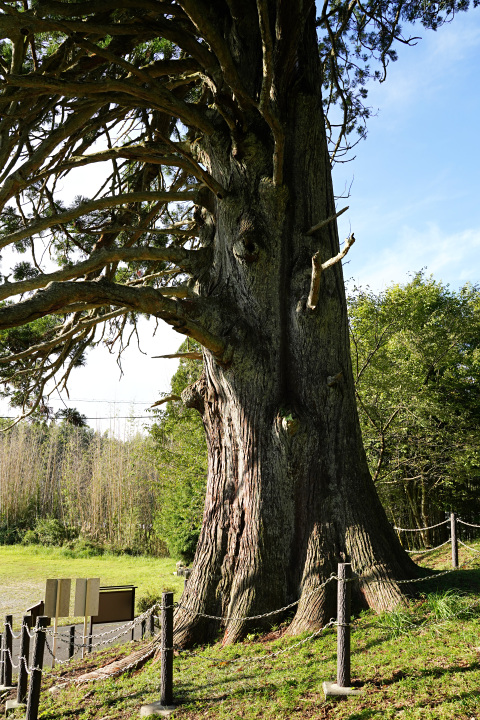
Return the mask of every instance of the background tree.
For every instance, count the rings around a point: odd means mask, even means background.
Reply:
[[[359,412],[364,442],[371,471],[384,505],[393,522],[400,526],[428,526],[443,518],[444,511],[454,509],[466,517],[479,512],[478,490],[480,478],[480,292],[477,286],[466,285],[457,292],[418,272],[406,286],[393,285],[379,294],[357,288],[349,299],[349,308],[353,363]]]
[[[0,165],[1,249],[8,246],[30,258],[0,285],[0,329],[16,328],[49,315],[52,319],[39,341],[0,358],[10,392],[22,391],[25,413],[34,409],[47,390],[64,385],[77,360],[102,337],[110,345],[127,335],[139,312],[161,319],[204,346],[204,375],[181,398],[201,413],[207,436],[209,468],[203,526],[183,605],[212,614],[242,616],[261,613],[299,599],[290,633],[318,626],[332,615],[334,589],[318,589],[342,557],[350,556],[357,570],[380,581],[361,585],[362,600],[376,608],[391,607],[402,595],[396,580],[414,576],[415,568],[400,547],[377,498],[362,447],[349,354],[345,294],[340,262],[355,239],[351,235],[340,252],[330,164],[349,149],[353,130],[361,130],[369,111],[363,106],[366,80],[373,75],[383,80],[397,42],[407,42],[399,22],[417,20],[434,29],[469,4],[462,0],[439,4],[378,1],[326,2],[317,9],[312,0],[105,0],[101,2],[1,1],[0,11],[2,95],[0,99]],[[186,644],[217,637],[219,624],[182,610],[177,613],[177,642]],[[59,195],[63,180],[84,165],[109,169],[95,174],[99,186],[67,206]],[[231,621],[226,628],[224,642],[232,642],[248,631],[244,621]]]
[[[181,358],[179,366],[171,381],[171,394],[157,403],[166,406],[161,411],[157,411],[158,419],[150,428],[150,434],[156,442],[156,451],[159,487],[155,525],[158,535],[165,543],[171,555],[178,557],[188,563],[193,560],[201,527],[207,476],[207,449],[204,430],[200,416],[196,410],[185,407],[181,401],[181,393],[190,385],[199,379],[203,368],[201,360],[187,356],[197,354],[201,357],[201,346],[187,339],[179,348],[179,352],[188,355]]]

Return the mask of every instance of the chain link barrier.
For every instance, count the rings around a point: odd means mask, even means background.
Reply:
[[[196,653],[191,651],[185,651],[177,646],[168,649],[177,652],[179,656],[188,658],[193,657],[203,659],[204,661],[222,665],[231,664],[243,664],[247,662],[262,662],[268,659],[271,659],[287,653],[300,646],[308,642],[318,636],[327,629],[339,625],[333,617],[327,624],[307,637],[285,648],[257,657],[245,656],[232,659],[221,659],[211,658],[200,653]]]
[[[234,616],[230,615],[226,616],[219,616],[207,614],[194,610],[178,603],[173,606],[184,610],[195,616],[200,617],[227,622],[232,621],[245,621],[262,619],[288,610],[297,605],[300,601],[305,599],[322,589],[333,580],[338,579],[334,573],[330,577],[320,585],[313,590],[312,590],[304,596],[303,595],[295,601],[279,609],[262,614],[251,616]]]

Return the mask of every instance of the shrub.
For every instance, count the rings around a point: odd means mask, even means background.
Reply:
[[[156,604],[161,605],[162,600],[162,596],[155,591],[151,590],[145,594],[137,598],[136,602],[137,608],[138,613],[144,613]],[[158,615],[160,611],[154,614]]]
[[[87,538],[79,537],[74,540],[69,542],[63,547],[62,552],[65,556],[72,558],[85,558],[99,556],[103,554],[105,550],[101,544]]]
[[[21,544],[24,545],[38,544],[39,542],[38,537],[35,531],[31,529],[28,529],[24,534],[21,540]]]
[[[24,532],[24,528],[19,525],[10,525],[3,521],[0,525],[0,545],[12,545],[20,542],[20,540]]]
[[[76,537],[77,533],[76,529],[74,528],[63,525],[60,521],[55,518],[38,518],[35,525],[34,531],[38,539],[38,543],[44,545],[61,546],[63,543]]]

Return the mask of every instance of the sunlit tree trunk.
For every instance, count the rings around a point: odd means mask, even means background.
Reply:
[[[335,209],[316,56],[313,51],[288,99],[284,124],[286,132],[284,178],[282,186],[272,184],[271,147],[255,127],[245,134],[232,159],[229,148],[203,145],[212,172],[230,192],[205,218],[205,233],[215,234],[212,269],[200,286],[201,294],[225,307],[223,332],[233,339],[231,355],[223,365],[215,362],[207,351],[203,378],[185,393],[184,400],[202,413],[208,441],[209,471],[203,526],[192,571],[181,605],[205,614],[241,617],[262,614],[301,599],[289,628],[293,634],[320,625],[335,614],[335,583],[316,589],[336,570],[337,562],[351,558],[355,569],[369,578],[356,586],[365,603],[379,610],[398,604],[402,594],[393,580],[414,576],[416,568],[402,550],[380,504],[367,467],[358,422],[350,361],[345,290],[340,262],[322,273],[318,305],[313,311],[306,306],[311,282],[311,258],[319,249],[322,262],[339,253],[338,229],[333,221],[311,236],[305,235],[314,220],[331,217]],[[186,644],[216,638],[220,623],[177,610],[177,641]],[[268,622],[231,620],[224,629],[224,642],[236,641],[253,626],[266,626]]]

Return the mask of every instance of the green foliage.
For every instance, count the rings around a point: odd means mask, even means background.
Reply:
[[[384,503],[396,523],[409,522],[422,526],[431,524],[429,519],[452,507],[467,517],[480,512],[478,489],[480,478],[480,295],[479,287],[467,285],[456,292],[418,272],[406,286],[394,285],[379,294],[356,289],[349,302],[352,355],[357,394],[357,401],[365,447],[371,470]]]
[[[104,554],[105,550],[101,544],[88,538],[78,537],[76,539],[67,543],[63,546],[62,551],[65,556],[73,559],[78,558],[87,558],[100,556]]]
[[[166,547],[153,528],[158,501],[158,487],[152,438],[136,435],[122,440],[93,432],[90,428],[76,426],[66,420],[58,424],[21,423],[0,435],[0,543],[24,542],[30,544],[61,545],[69,557],[89,557],[105,550],[115,553],[166,555]]]
[[[381,613],[378,619],[378,625],[386,632],[389,637],[396,638],[408,634],[419,627],[421,620],[413,613],[411,608],[400,605],[392,611]]]
[[[20,524],[10,524],[6,521],[2,521],[0,524],[0,545],[14,545],[20,542],[25,532],[24,527]]]
[[[153,590],[148,590],[141,596],[136,599],[136,605],[138,613],[144,613],[156,604],[161,605],[162,603],[162,595],[157,592]]]
[[[38,544],[50,546],[62,546],[65,542],[74,538],[79,533],[75,528],[64,525],[56,518],[51,517],[49,518],[38,518],[33,529],[30,533],[35,535]]]
[[[475,616],[478,612],[478,600],[474,604],[466,594],[450,588],[446,590],[434,592],[423,596],[424,600],[423,608],[435,621],[462,620]]]
[[[195,410],[185,408],[180,401],[171,400],[166,403],[166,408],[158,413],[158,422],[153,425],[150,432],[155,441],[157,450],[160,491],[159,506],[154,527],[165,542],[171,554],[189,563],[193,558],[201,526],[206,483],[207,467],[205,434],[200,416]],[[198,379],[202,370],[202,364],[200,360],[182,359],[171,383],[172,394],[179,396],[187,386]],[[187,341],[179,348],[182,352],[201,349],[196,342]]]

